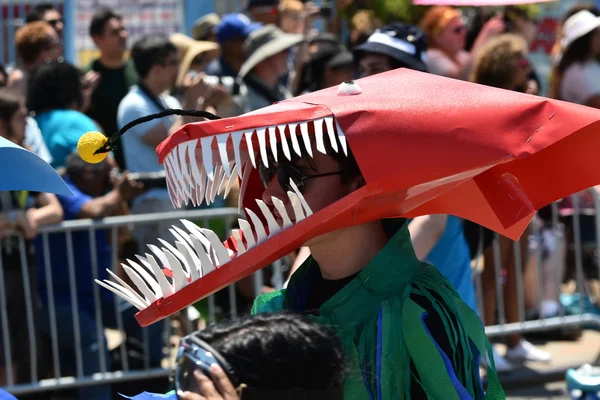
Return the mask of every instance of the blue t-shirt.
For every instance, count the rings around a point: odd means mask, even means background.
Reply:
[[[75,286],[77,290],[78,303],[82,306],[87,308],[93,312],[94,308],[93,288],[96,284],[93,277],[90,241],[90,234],[87,230],[72,232],[73,254],[73,262],[75,270]],[[70,286],[66,234],[62,233],[48,234],[50,254],[50,262],[54,297],[56,304],[70,304]],[[77,219],[82,207],[92,198],[79,190],[68,178],[64,179],[74,196],[57,196],[64,211],[64,220],[73,220]],[[95,230],[98,279],[108,279],[107,268],[111,268],[112,259],[107,230]],[[43,241],[41,234],[36,240],[37,267],[38,271],[38,283],[41,299],[44,303],[48,301],[47,292],[47,280],[45,270]],[[104,299],[113,301],[113,297],[107,290],[101,289],[100,292]]]
[[[425,261],[430,264],[434,265],[440,272],[444,276],[449,280],[464,302],[477,312],[477,305],[474,282],[472,278],[469,247],[464,235],[461,219],[455,216],[448,215],[445,229],[442,235],[436,244],[427,256]]]
[[[61,109],[41,113],[35,116],[35,118],[52,158],[51,165],[56,168],[65,166],[66,160],[69,155],[76,150],[79,139],[84,133],[91,131],[98,131],[99,128],[95,122],[87,116],[79,111]]]

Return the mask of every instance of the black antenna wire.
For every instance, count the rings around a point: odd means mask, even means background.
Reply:
[[[104,145],[94,152],[94,154],[98,154],[107,153],[115,149],[116,147],[115,143],[117,139],[130,129],[137,125],[157,119],[173,115],[197,117],[202,118],[206,118],[210,120],[216,120],[222,118],[207,111],[197,110],[168,109],[157,113],[153,114],[136,119],[130,122],[124,126],[118,131],[109,137],[107,142]]]

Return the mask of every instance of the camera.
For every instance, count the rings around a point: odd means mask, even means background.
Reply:
[[[135,181],[142,183],[146,189],[161,188],[167,188],[166,177],[166,173],[164,170],[159,172],[133,173],[128,173],[129,178]],[[113,170],[114,178],[117,179],[121,177],[122,173]]]
[[[210,86],[222,86],[231,94],[238,94],[236,93],[239,89],[236,87],[238,86],[234,78],[229,76],[205,76],[203,79],[204,83]]]

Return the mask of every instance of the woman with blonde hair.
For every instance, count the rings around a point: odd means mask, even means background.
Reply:
[[[490,19],[482,28],[474,43],[470,52],[465,51],[467,36],[467,26],[463,21],[460,11],[454,8],[445,6],[434,6],[428,10],[421,21],[420,27],[426,35],[428,41],[427,64],[429,72],[439,75],[459,79],[467,80],[472,67],[473,58],[488,39],[504,31],[504,24],[501,17],[497,16]]]

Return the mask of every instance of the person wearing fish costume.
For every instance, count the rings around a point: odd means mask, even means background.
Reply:
[[[308,314],[321,324],[333,327],[342,341],[349,368],[344,391],[344,399],[500,399],[505,397],[495,372],[491,348],[479,318],[434,267],[416,259],[405,219],[422,215],[448,214],[474,221],[512,239],[518,239],[538,209],[562,197],[600,183],[600,174],[595,166],[599,146],[599,110],[403,69],[398,69],[281,102],[238,117],[222,119],[204,114],[211,120],[185,125],[156,148],[159,160],[165,166],[168,188],[174,207],[213,201],[216,195],[229,192],[233,181],[240,181],[239,227],[222,243],[213,232],[183,221],[185,229],[173,229],[174,243],[140,256],[145,268],[131,267],[141,287],[98,283],[126,299],[141,311],[135,317],[145,327],[243,278],[306,244],[313,254],[293,275],[287,288],[257,297],[252,313],[288,310]],[[81,154],[99,158],[112,149],[112,136],[89,144]],[[484,389],[479,371],[480,359],[487,363],[487,385]]]

